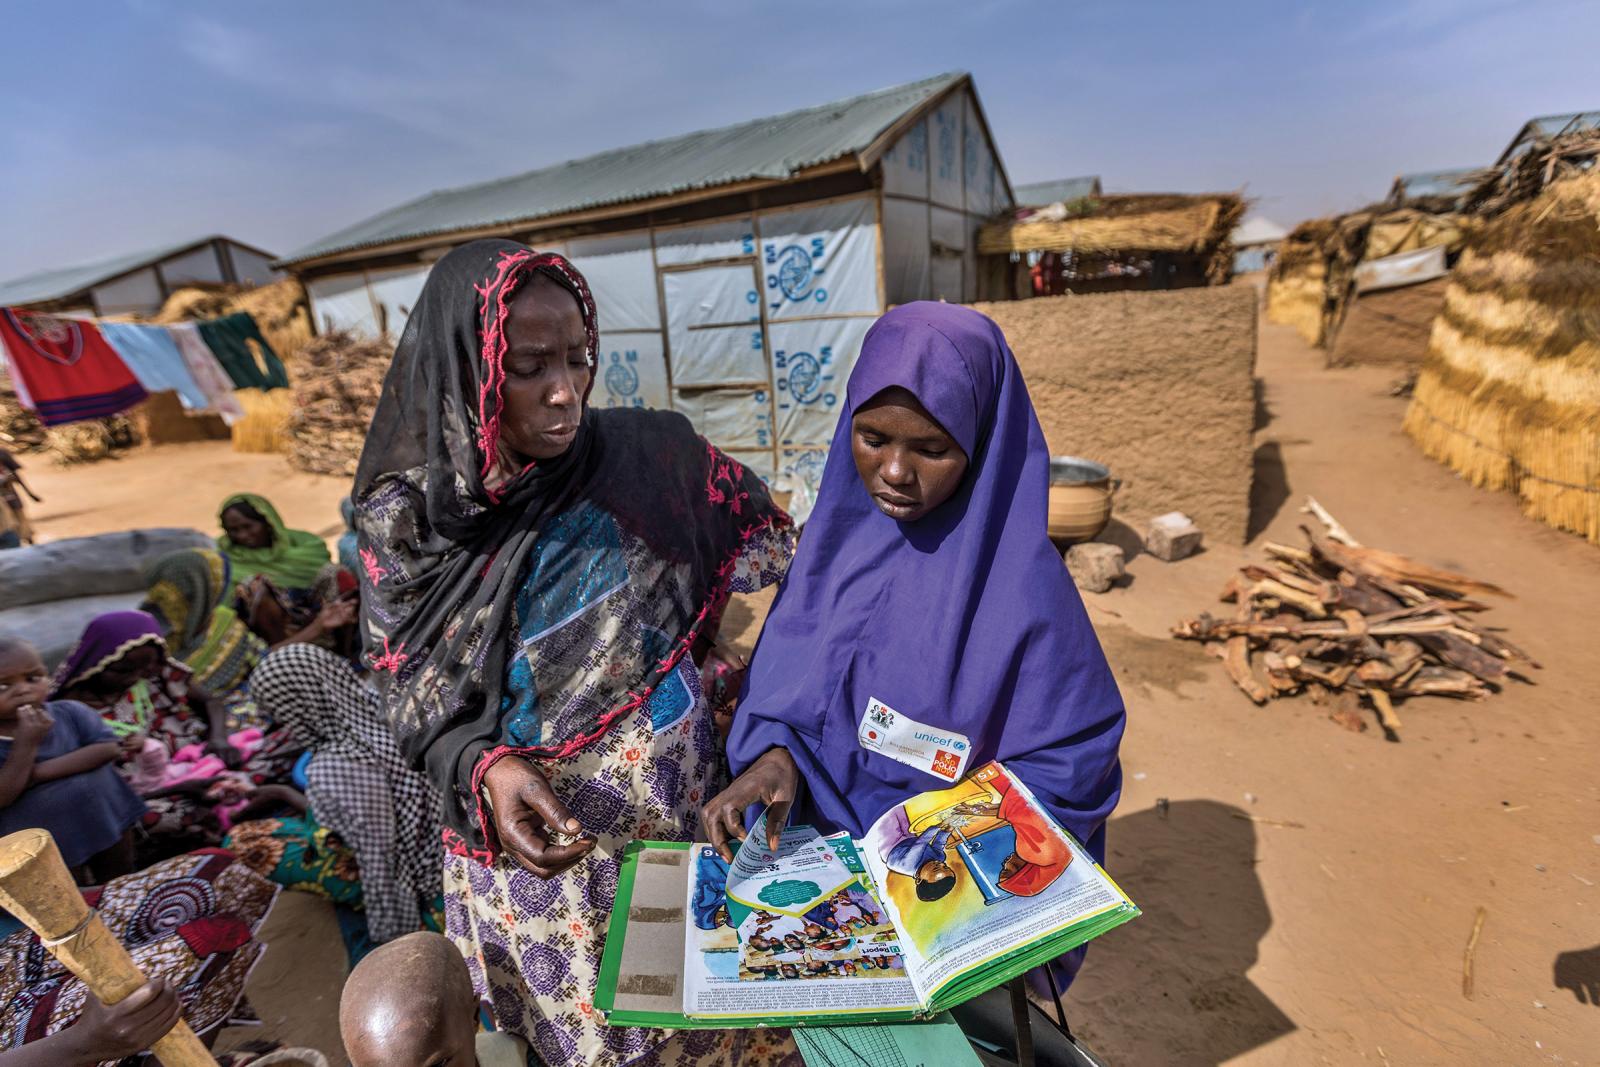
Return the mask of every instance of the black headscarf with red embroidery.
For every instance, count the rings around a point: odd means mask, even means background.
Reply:
[[[544,273],[574,295],[582,312],[592,365],[598,348],[594,302],[584,279],[563,257],[502,240],[480,240],[454,250],[435,265],[401,338],[359,463],[354,492],[362,565],[362,618],[368,661],[378,674],[388,715],[405,756],[429,775],[445,799],[446,823],[471,850],[496,848],[477,794],[482,772],[503,751],[500,719],[519,593],[531,558],[546,566],[584,567],[587,558],[570,546],[541,543],[541,532],[575,509],[591,505],[607,513],[636,550],[627,563],[629,594],[647,599],[650,634],[612,633],[585,650],[581,676],[551,687],[564,706],[551,708],[539,745],[513,751],[533,758],[559,758],[581,750],[641,703],[719,617],[735,560],[746,541],[762,529],[789,523],[758,478],[708,445],[679,413],[641,409],[585,409],[576,438],[566,453],[496,482],[509,298],[533,273]]]

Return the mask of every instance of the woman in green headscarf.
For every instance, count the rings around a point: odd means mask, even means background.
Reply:
[[[286,592],[297,593],[314,589],[325,578],[332,559],[322,538],[308,531],[289,529],[269,501],[257,494],[239,493],[228,497],[221,506],[220,520],[224,533],[217,541],[218,549],[231,561],[233,582],[242,588],[259,575]]]
[[[228,558],[217,551],[190,548],[163,557],[146,571],[147,593],[140,609],[153,615],[163,628],[170,653],[194,672],[196,684],[226,699],[243,693],[250,674],[270,649],[288,643],[326,643],[340,631],[351,627],[356,609],[354,602],[336,600],[323,607],[301,627],[278,626],[277,632],[257,633],[246,616],[240,613]]]

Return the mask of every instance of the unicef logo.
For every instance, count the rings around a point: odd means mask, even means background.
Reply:
[[[606,369],[605,380],[607,388],[613,395],[627,397],[636,393],[639,385],[638,375],[632,367],[619,361],[613,363]]]
[[[821,365],[810,353],[795,353],[790,359],[788,382],[790,394],[797,402],[808,403],[815,401],[820,394],[823,379]]]
[[[779,254],[776,275],[779,287],[788,299],[798,301],[803,299],[809,294],[814,278],[813,260],[811,254],[801,246],[793,245],[787,247]]]

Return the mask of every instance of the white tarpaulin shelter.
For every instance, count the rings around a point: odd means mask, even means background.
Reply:
[[[975,231],[1014,203],[970,76],[956,73],[739,125],[620,149],[498,181],[430,194],[319,240],[282,261],[306,283],[317,325],[398,338],[432,263],[455,245],[478,237],[503,236],[567,255],[591,284],[598,309],[601,349],[592,404],[671,408],[686,414],[708,439],[760,473],[814,486],[841,410],[846,383],[867,329],[888,306],[921,298],[968,302],[1000,295],[979,277]]]

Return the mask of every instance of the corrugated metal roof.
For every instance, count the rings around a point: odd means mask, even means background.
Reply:
[[[90,264],[42,271],[0,283],[0,306],[13,306],[59,300],[87,290],[103,281],[119,276],[205,242],[212,238],[200,238],[182,243],[120,256]]]
[[[1506,162],[1535,139],[1552,137],[1575,130],[1600,128],[1600,111],[1587,111],[1539,117],[1529,120],[1521,129],[1499,158],[1497,164]]]
[[[1020,206],[1043,206],[1059,202],[1076,200],[1102,194],[1100,176],[1090,175],[1019,185],[1014,190],[1016,203]]]
[[[436,192],[384,212],[300,248],[279,262],[283,265],[402,240],[540,219],[582,210],[759,178],[783,180],[802,170],[862,152],[899,119],[969,76],[955,72],[841,101],[739,124],[617,149],[498,180]]]

